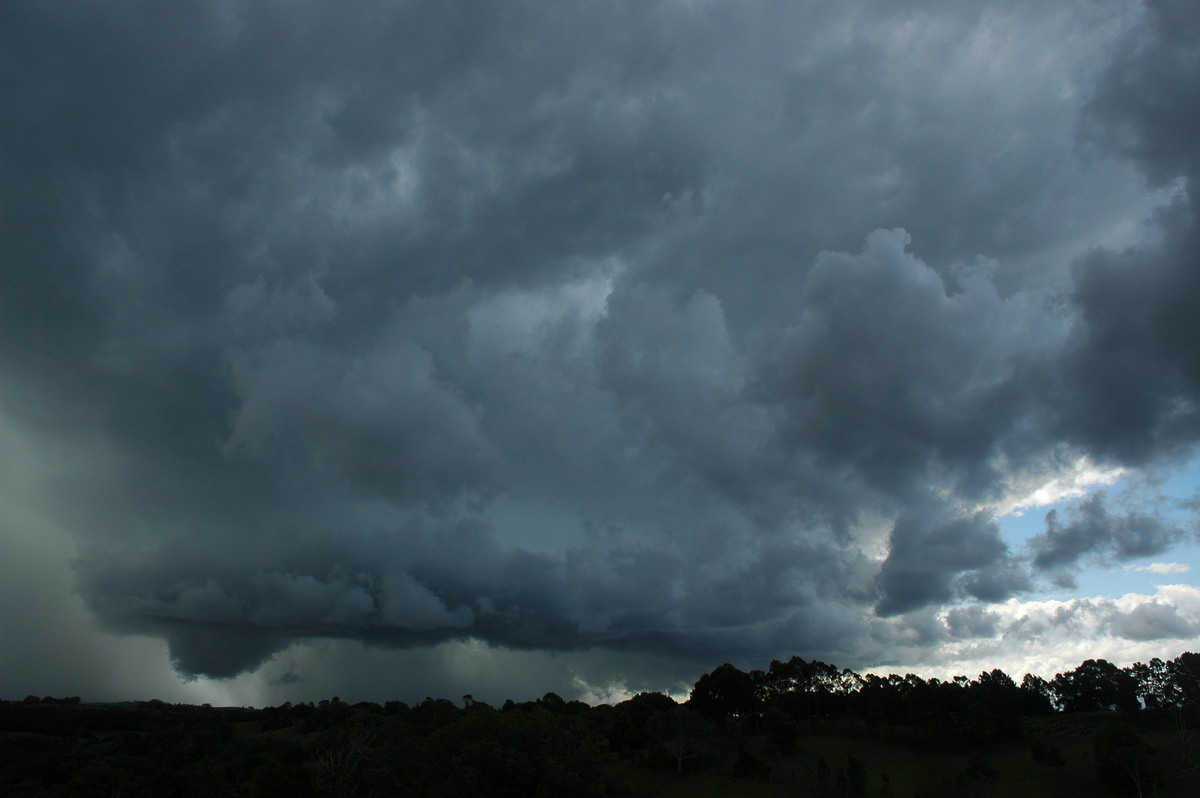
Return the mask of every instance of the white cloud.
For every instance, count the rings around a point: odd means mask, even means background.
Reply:
[[[999,515],[1022,515],[1028,511],[1053,505],[1066,500],[1082,497],[1097,486],[1111,486],[1127,473],[1127,469],[1117,466],[1099,466],[1086,456],[1080,456],[1061,465],[1054,471],[1016,486],[1010,495],[997,509]]]
[[[1143,572],[1163,575],[1180,574],[1190,572],[1190,566],[1182,563],[1174,562],[1155,562],[1145,565],[1141,565],[1125,566],[1123,570],[1127,572]]]
[[[911,669],[925,677],[947,678],[959,674],[973,676],[984,670],[999,668],[1018,679],[1027,672],[1051,678],[1057,673],[1071,670],[1087,659],[1106,659],[1122,667],[1156,657],[1168,660],[1196,647],[1194,630],[1200,622],[1200,587],[1185,585],[1163,585],[1153,594],[1129,593],[1118,598],[1086,597],[1069,600],[1008,601],[981,608],[996,619],[996,637],[947,642]],[[954,620],[949,609],[938,616],[947,625]],[[886,667],[871,670],[887,671]]]

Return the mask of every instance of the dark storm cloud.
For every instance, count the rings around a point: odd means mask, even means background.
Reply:
[[[1193,89],[1200,72],[1195,56],[1200,27],[1200,16],[1194,6],[1184,0],[1148,0],[1146,23],[1129,34],[1103,76],[1089,105],[1087,118],[1098,125],[1091,132],[1111,146],[1120,147],[1141,162],[1154,181],[1169,184],[1182,176],[1194,181],[1200,168],[1200,156],[1195,145],[1200,126]]]
[[[1102,46],[1122,24],[1119,4],[1043,4],[367,3],[350,12],[328,4],[153,3],[109,9],[11,2],[0,12],[3,136],[0,402],[28,435],[69,435],[92,457],[57,474],[41,508],[77,537],[80,594],[108,627],[165,638],[180,673],[227,676],[256,667],[298,639],[338,638],[394,648],[470,639],[513,649],[658,652],[698,663],[801,652],[854,667],[869,648],[936,646],[947,634],[934,609],[961,600],[999,601],[1030,588],[1029,567],[1000,540],[994,509],[1085,454],[1108,466],[1182,455],[1196,439],[1196,220],[1186,192],[1161,217],[1157,234],[1132,247],[1090,246],[1149,203],[1126,158],[1166,185],[1195,176],[1194,146],[1187,7],[1157,4],[1093,86]],[[1060,568],[1097,554],[1118,559],[1162,551],[1180,536],[1162,527],[1110,519],[1056,525],[1033,545],[1037,569]],[[987,617],[954,616],[951,635],[984,634]],[[1084,144],[1075,143],[1084,97],[1091,93]]]
[[[1046,517],[1046,531],[1028,541],[1033,565],[1042,570],[1068,569],[1085,559],[1120,562],[1159,555],[1191,535],[1185,527],[1170,519],[1134,509],[1113,514],[1108,508],[1105,493],[1096,493],[1069,510],[1064,520],[1058,510],[1051,510]]]
[[[1157,241],[1116,252],[1100,249],[1077,261],[1074,300],[1082,315],[1078,343],[1067,360],[1072,386],[1070,432],[1101,453],[1135,463],[1192,444],[1200,433],[1197,401],[1200,397],[1200,350],[1195,345],[1200,329],[1195,307],[1200,295],[1200,236],[1195,199],[1200,172],[1200,102],[1194,89],[1200,79],[1200,61],[1196,60],[1200,13],[1192,4],[1168,0],[1148,3],[1147,25],[1132,32],[1102,78],[1088,109],[1088,135],[1134,157],[1154,182],[1175,188],[1175,201],[1159,215]]]
[[[939,523],[928,514],[904,515],[898,520],[891,534],[889,555],[879,574],[879,586],[882,596],[876,608],[879,614],[886,617],[935,604],[947,603],[955,597],[955,581],[961,574],[973,575],[1000,562],[1006,553],[1006,547],[1000,537],[998,527],[989,515],[981,513],[970,519],[955,519]]]
[[[1011,388],[1014,371],[1040,348],[1054,346],[1062,336],[1062,320],[1038,293],[1002,298],[988,277],[987,263],[965,265],[950,284],[923,262],[906,251],[909,236],[901,230],[871,232],[862,254],[822,253],[807,279],[798,323],[788,329],[779,358],[768,375],[770,396],[783,404],[788,442],[811,450],[830,465],[851,467],[877,489],[907,498],[941,478],[969,494],[984,493],[995,485],[994,457],[1022,458],[1031,444],[1016,419],[1030,410]]]

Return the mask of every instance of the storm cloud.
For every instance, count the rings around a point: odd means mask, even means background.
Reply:
[[[1104,493],[1095,493],[1072,510],[1066,520],[1061,519],[1056,509],[1046,515],[1046,531],[1031,539],[1030,546],[1034,566],[1038,569],[1061,569],[1073,566],[1085,557],[1120,562],[1154,556],[1195,535],[1184,526],[1166,518],[1134,509],[1114,515],[1107,507]]]
[[[571,655],[599,681],[606,663],[645,657],[673,679],[694,665],[798,653],[852,667],[1006,629],[990,611],[961,607],[1030,595],[1045,573],[1159,555],[1195,535],[1154,512],[1111,514],[1101,493],[1058,515],[1023,550],[1004,541],[997,519],[1041,486],[1085,462],[1112,469],[1175,468],[1193,454],[1200,431],[1200,235],[1193,195],[1200,168],[1200,11],[1185,3],[662,3],[362,3],[140,3],[113,8],[9,2],[0,13],[0,158],[0,415],[16,441],[4,470],[38,475],[0,489],[11,509],[4,528],[50,524],[72,541],[74,587],[103,629],[164,640],[180,675],[225,678],[252,671],[305,641],[339,641],[424,656],[447,645]],[[1126,639],[1150,640],[1195,628],[1164,603],[1133,609],[1111,624]]]

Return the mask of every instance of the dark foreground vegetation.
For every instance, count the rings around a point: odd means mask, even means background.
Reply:
[[[747,673],[726,663],[699,679],[685,704],[658,693],[644,693],[616,705],[590,706],[549,694],[537,701],[493,707],[465,696],[460,704],[432,697],[412,707],[401,702],[348,704],[337,699],[259,709],[177,705],[154,701],[123,704],[84,704],[77,698],[33,697],[0,703],[0,796],[264,796],[799,796],[962,796],[1200,796],[1199,756],[1191,738],[1200,721],[1200,654],[1187,653],[1170,662],[1157,659],[1122,669],[1103,660],[1090,660],[1050,681],[1027,675],[1019,685],[1000,670],[944,681],[915,677],[862,675],[798,657]]]

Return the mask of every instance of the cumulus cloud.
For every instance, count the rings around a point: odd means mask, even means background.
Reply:
[[[1194,534],[1168,507],[1114,507],[1099,493],[1047,517],[1046,531],[1018,549],[1000,535],[1002,513],[1148,467],[1171,468],[1195,449],[1200,381],[1195,207],[1195,12],[1185,3],[1153,2],[1140,14],[1109,1],[1058,4],[740,3],[368,3],[354,13],[319,4],[213,4],[71,11],[20,1],[0,10],[0,52],[12,88],[0,102],[5,163],[0,266],[0,425],[29,443],[1,454],[9,472],[43,464],[26,487],[0,487],[0,499],[28,493],[28,515],[6,523],[60,528],[72,541],[74,586],[102,629],[166,641],[178,673],[277,690],[336,678],[303,651],[396,651],[432,684],[453,656],[524,663],[558,651],[590,695],[642,655],[672,685],[693,668],[798,653],[857,668],[894,650],[914,662],[1050,622],[1010,619],[997,609],[1081,568],[1162,556]],[[1105,617],[1121,640],[1153,640],[1190,629],[1197,619],[1166,602]]]
[[[941,646],[907,654],[909,660],[923,674],[945,678],[958,674],[972,675],[997,666],[1018,678],[1028,672],[1051,678],[1057,673],[1070,670],[1086,659],[1102,658],[1124,665],[1191,649],[1197,624],[1200,620],[1200,590],[1190,585],[1167,585],[1159,587],[1153,595],[1130,593],[1117,598],[1091,596],[1067,600],[1013,599],[997,604],[964,606],[940,612],[937,619],[949,637]],[[895,660],[882,656],[883,671]]]
[[[1181,616],[1177,607],[1150,602],[1138,606],[1115,619],[1112,625],[1114,634],[1125,639],[1139,641],[1194,637],[1197,628],[1195,623]]]
[[[980,638],[986,638],[995,636],[1000,616],[995,612],[978,605],[953,609],[946,613],[945,622],[951,637],[963,639]]]

